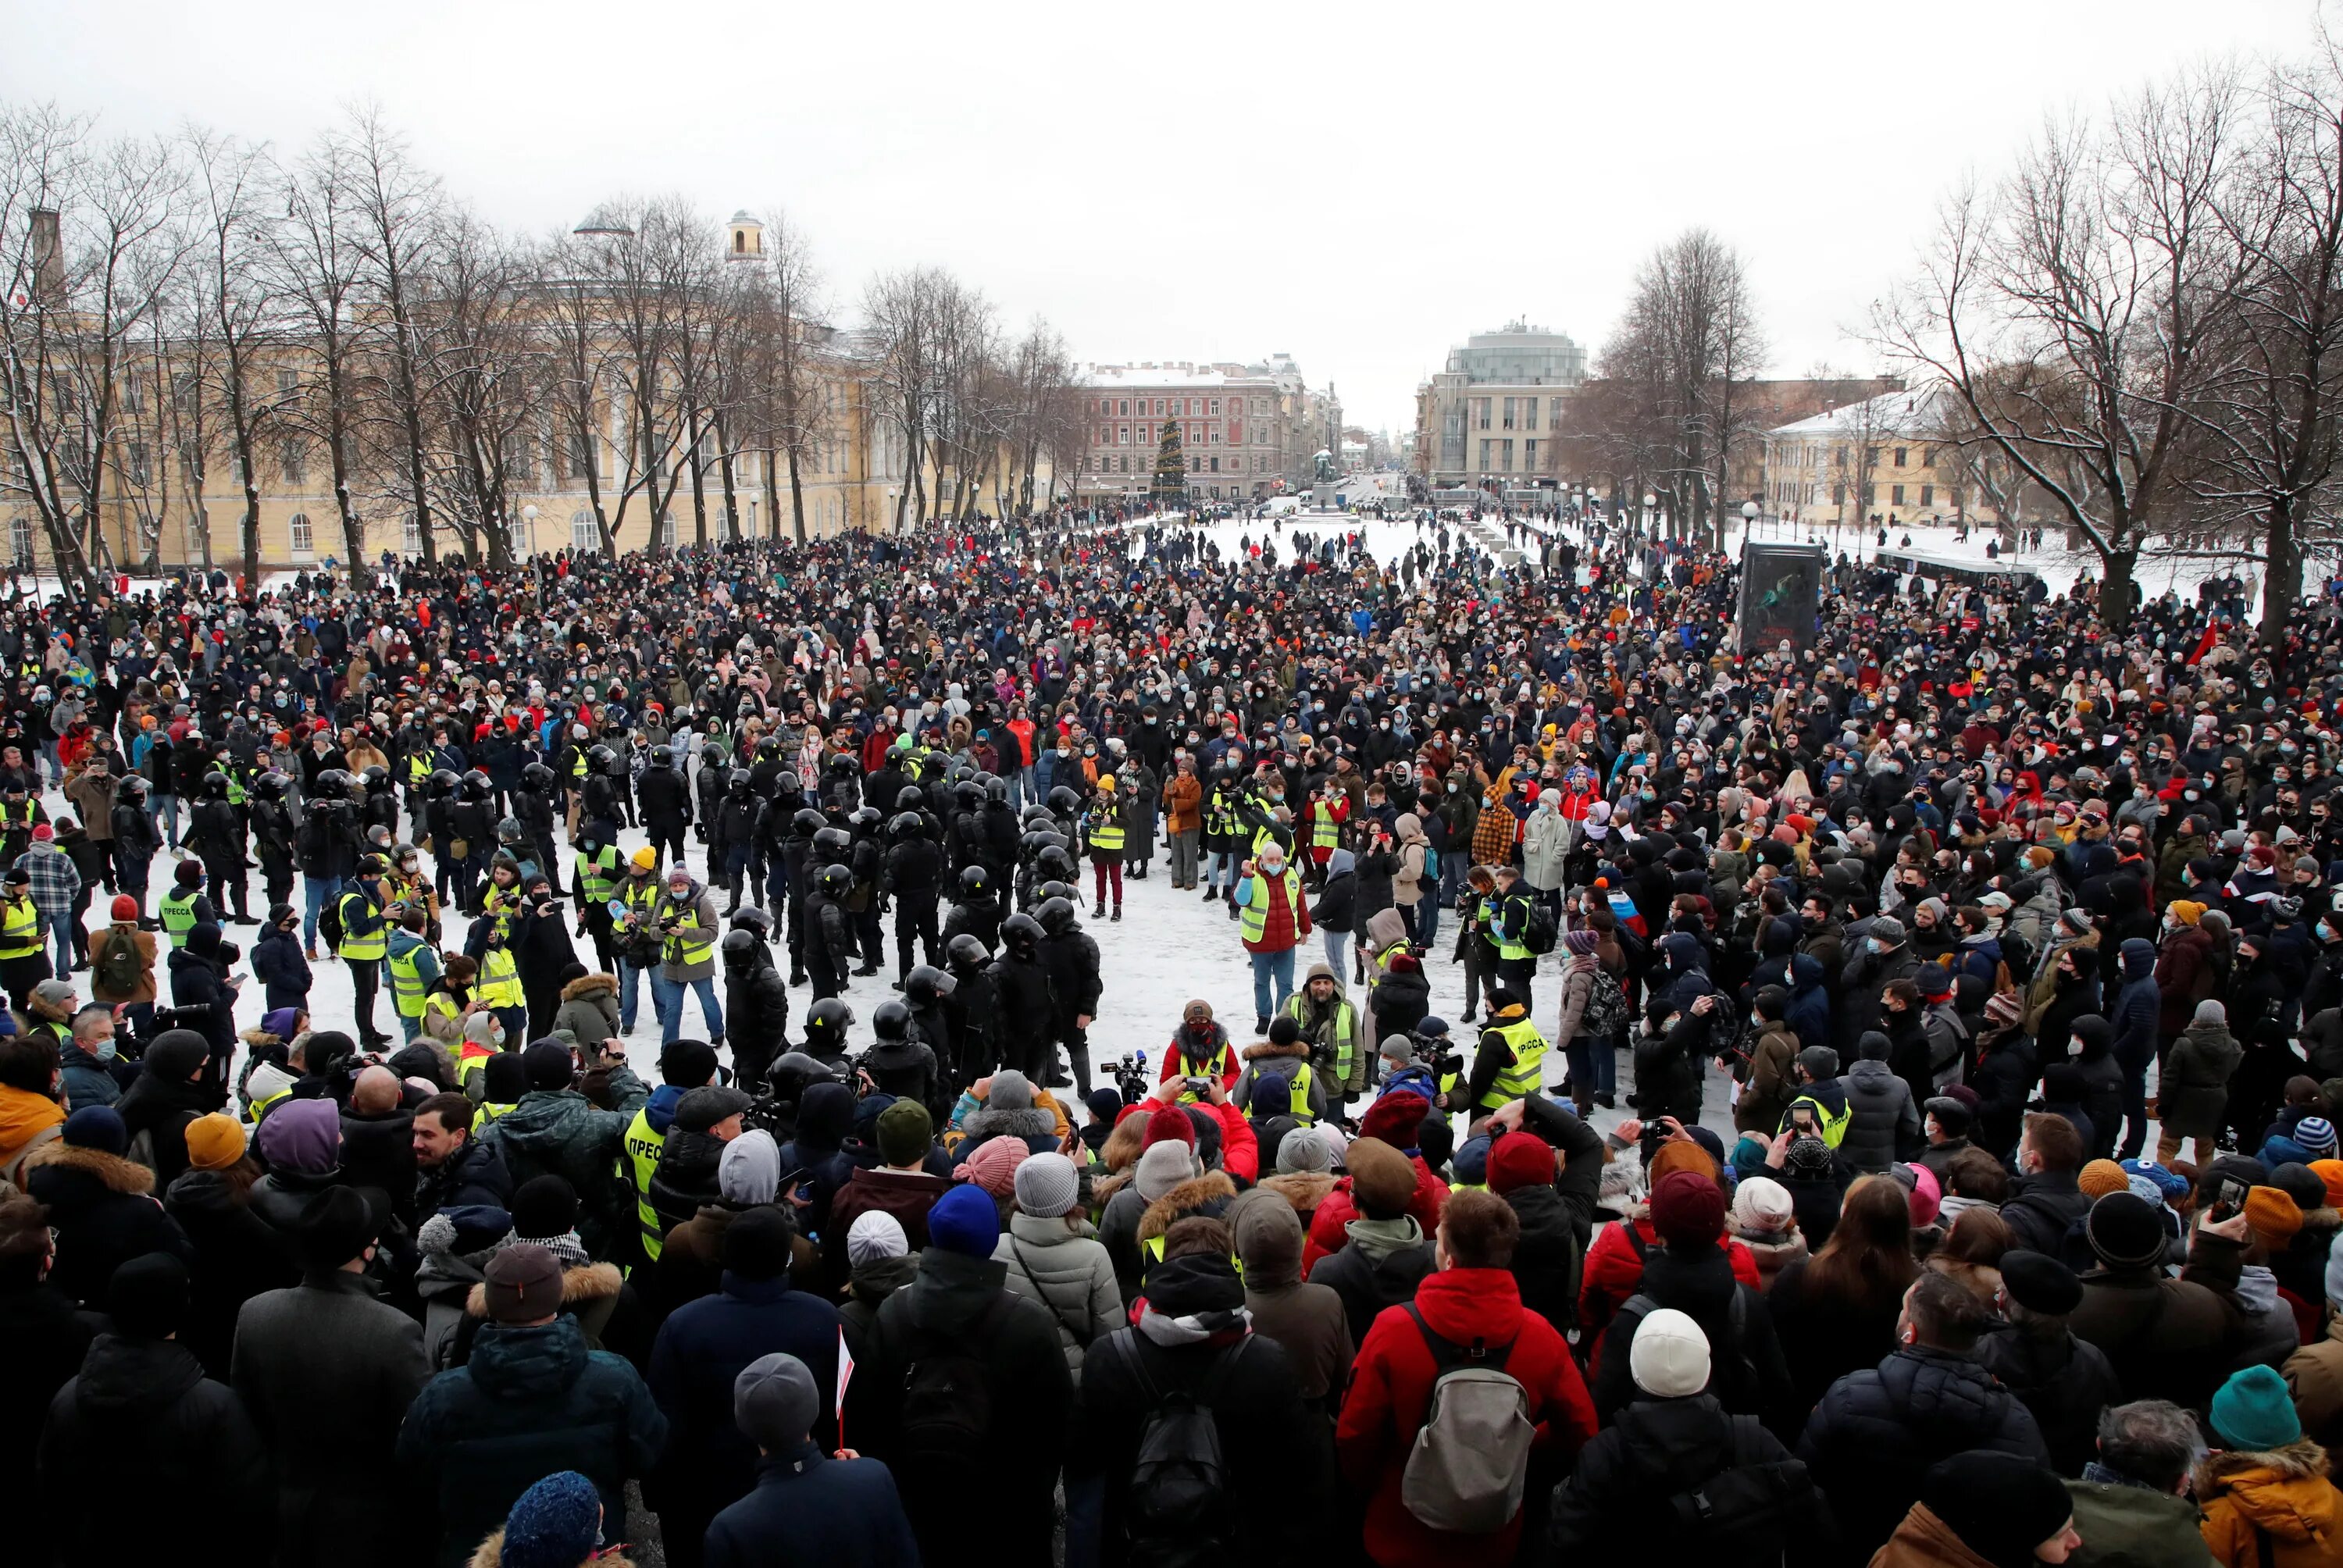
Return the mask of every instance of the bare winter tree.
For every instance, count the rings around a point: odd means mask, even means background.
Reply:
[[[320,136],[298,164],[286,172],[273,207],[281,198],[284,218],[270,227],[272,289],[282,299],[303,367],[297,393],[277,410],[283,427],[324,457],[327,467],[347,560],[356,566],[367,557],[364,524],[357,504],[363,327],[357,317],[367,258],[359,245],[358,168],[349,140],[338,132]]]
[[[1749,403],[1740,388],[1764,362],[1765,351],[1741,256],[1708,230],[1694,228],[1654,251],[1640,268],[1625,319],[1604,355],[1604,375],[1629,384],[1633,390],[1618,402],[1619,438],[1633,452],[1674,527],[1696,526],[1721,539],[1731,453],[1735,444],[1753,437]]]
[[[102,504],[107,498],[108,456],[116,450],[122,379],[146,344],[185,251],[186,172],[172,145],[156,138],[97,139],[86,121],[37,106],[0,109],[0,412],[6,419],[0,492],[37,515],[59,576],[89,586],[103,555]]]
[[[749,442],[761,455],[767,511],[775,538],[781,532],[780,472],[786,467],[792,534],[799,544],[807,539],[803,475],[832,437],[827,395],[819,377],[814,341],[820,307],[820,280],[803,234],[786,219],[779,206],[769,206],[762,262],[749,269],[739,294],[742,320],[741,347]]]
[[[277,423],[278,370],[298,377],[281,358],[284,343],[269,262],[271,241],[266,214],[279,184],[263,149],[213,133],[195,129],[186,136],[186,160],[191,175],[193,242],[189,265],[201,271],[203,298],[212,318],[211,376],[204,389],[218,411],[217,425],[239,482],[243,503],[238,532],[239,552],[247,579],[256,582],[261,567],[260,526],[263,448]],[[291,401],[292,385],[287,383],[281,400]]]
[[[2224,344],[2201,410],[2207,461],[2190,475],[2190,488],[2207,531],[2228,539],[2255,538],[2266,569],[2261,633],[2266,648],[2280,653],[2299,597],[2306,542],[2334,539],[2339,431],[2337,416],[2343,407],[2343,60],[2330,39],[2316,58],[2273,68],[2257,96],[2256,134],[2236,177],[2215,191],[2223,239],[2242,262],[2219,321]]]
[[[2221,194],[2238,166],[2242,110],[2237,84],[2222,72],[2199,71],[2116,106],[2103,125],[2071,124],[2046,128],[1998,187],[1955,193],[1916,278],[1879,313],[1875,337],[1886,352],[1946,384],[1976,429],[2006,457],[2034,494],[2101,558],[2100,617],[2113,628],[2128,622],[2136,566],[2151,528],[2175,520],[2188,499],[2188,470],[2210,387],[2228,374],[2219,359],[2247,258],[2223,229]]]
[[[874,338],[879,418],[899,435],[908,457],[905,482],[898,496],[892,531],[902,531],[907,508],[922,518],[926,516],[925,457],[940,397],[942,357],[939,344],[946,297],[956,286],[949,276],[930,266],[881,275],[866,290],[865,309]]]
[[[424,311],[426,282],[437,265],[435,248],[441,236],[444,198],[437,179],[413,166],[404,144],[383,122],[378,109],[369,106],[354,112],[347,134],[350,204],[364,294],[362,312],[368,371],[361,404],[386,457],[378,476],[383,490],[411,518],[424,560],[437,560],[428,398],[432,349]]]
[[[519,496],[537,478],[537,433],[544,403],[545,354],[529,316],[535,258],[508,242],[470,212],[459,209],[445,215],[422,314],[430,322],[427,394],[439,514],[448,518],[476,558],[483,535],[491,564],[509,566],[526,548],[518,534]]]

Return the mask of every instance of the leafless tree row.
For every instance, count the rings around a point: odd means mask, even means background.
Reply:
[[[1040,320],[1013,340],[980,293],[932,267],[886,276],[866,291],[867,334],[837,332],[805,238],[775,214],[764,226],[761,255],[727,256],[723,230],[678,199],[618,200],[576,231],[539,240],[506,232],[451,197],[374,112],[361,109],[293,157],[195,128],[171,138],[116,138],[49,106],[0,107],[0,502],[36,521],[62,573],[82,578],[170,557],[257,566],[263,491],[329,487],[339,539],[319,550],[361,558],[368,519],[395,519],[427,559],[448,548],[502,564],[531,549],[524,498],[548,488],[582,492],[606,551],[630,521],[651,520],[651,540],[700,543],[744,533],[760,498],[767,527],[807,535],[805,484],[830,454],[880,448],[900,455],[900,469],[853,476],[900,482],[894,526],[978,509],[1031,510],[1037,470],[1081,439],[1063,343]],[[233,525],[205,502],[235,492]],[[107,524],[130,518],[127,560]]]
[[[2102,563],[2100,614],[2113,627],[2129,618],[2135,571],[2148,544],[2266,561],[2264,638],[2280,646],[2296,602],[2306,550],[2337,542],[2337,422],[2343,383],[2343,73],[2332,46],[2253,73],[2229,66],[2192,68],[2087,117],[2049,124],[2002,178],[1954,191],[1914,278],[1877,313],[1876,340],[1898,359],[1946,386],[1956,412],[1951,435],[1983,472],[1996,473],[2030,514],[2052,518],[2087,544]]]

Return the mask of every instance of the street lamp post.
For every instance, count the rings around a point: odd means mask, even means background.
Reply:
[[[1744,503],[1741,508],[1741,514],[1745,526],[1745,543],[1754,531],[1754,525],[1759,515],[1760,509],[1757,502],[1754,498]]]
[[[521,508],[521,517],[527,528],[528,541],[528,555],[533,558],[538,552],[535,530],[539,509],[532,503]]]
[[[1657,498],[1654,493],[1647,491],[1643,498],[1644,516],[1638,519],[1638,533],[1640,537],[1649,538],[1656,535],[1656,516]]]

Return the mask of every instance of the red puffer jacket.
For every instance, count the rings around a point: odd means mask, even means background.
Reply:
[[[1644,1258],[1627,1234],[1630,1227],[1644,1250],[1660,1244],[1647,1214],[1638,1211],[1630,1220],[1608,1225],[1596,1233],[1584,1259],[1579,1309],[1581,1325],[1595,1336],[1639,1287]],[[1728,1235],[1722,1239],[1737,1282],[1760,1289],[1761,1278],[1755,1257],[1745,1243]]]
[[[1432,1353],[1405,1307],[1393,1307],[1379,1315],[1358,1353],[1337,1426],[1337,1451],[1346,1480],[1369,1497],[1363,1535],[1369,1555],[1385,1568],[1444,1568],[1459,1563],[1502,1563],[1513,1560],[1521,1529],[1518,1516],[1500,1533],[1470,1536],[1435,1531],[1419,1523],[1402,1502],[1402,1482],[1410,1452],[1427,1414],[1435,1371]],[[1540,1447],[1557,1443],[1573,1455],[1596,1432],[1595,1409],[1564,1339],[1544,1318],[1523,1309],[1513,1276],[1502,1269],[1452,1269],[1426,1277],[1416,1292],[1415,1305],[1434,1334],[1455,1343],[1513,1344],[1503,1370],[1523,1384]]]

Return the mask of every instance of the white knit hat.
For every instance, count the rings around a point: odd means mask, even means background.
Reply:
[[[1754,1175],[1744,1179],[1736,1187],[1733,1203],[1733,1216],[1735,1227],[1746,1231],[1771,1233],[1788,1230],[1795,1215],[1792,1199],[1786,1189],[1771,1178]]]
[[[1684,1397],[1700,1392],[1709,1383],[1710,1347],[1701,1329],[1690,1316],[1675,1309],[1661,1308],[1649,1312],[1638,1325],[1630,1350],[1630,1369],[1634,1382],[1642,1392],[1661,1398]]]
[[[892,1214],[881,1210],[871,1210],[858,1217],[850,1228],[846,1245],[850,1266],[859,1268],[870,1262],[903,1256],[910,1251],[907,1235],[899,1221]]]

